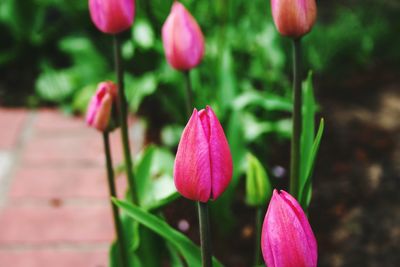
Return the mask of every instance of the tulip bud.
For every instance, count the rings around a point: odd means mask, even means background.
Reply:
[[[266,172],[259,160],[252,154],[247,154],[247,162],[248,164],[246,174],[246,201],[248,205],[253,206],[260,206],[265,205],[271,196],[272,190],[270,182]]]
[[[298,38],[308,33],[311,29],[315,22],[317,13],[316,0],[271,0],[271,5],[273,18],[278,31],[283,35],[294,38]]]
[[[263,224],[261,242],[261,247],[264,259],[268,267],[317,267],[317,243],[307,218],[299,204],[290,194],[282,190],[280,192],[274,190]]]
[[[99,84],[97,90],[95,94],[92,98],[89,104],[86,119],[88,125],[95,128],[100,131],[109,131],[115,128],[117,124],[116,114],[117,96],[118,92],[117,87],[113,82],[107,81]]]
[[[183,132],[179,143],[174,166],[174,180],[177,190],[186,198],[197,201],[206,202],[211,199],[216,200],[227,188],[232,177],[233,165],[229,146],[222,127],[215,114],[211,108],[209,106],[198,112],[195,108],[190,119]]]
[[[192,16],[182,4],[176,1],[173,5],[170,13],[162,28],[162,34],[163,44],[167,60],[172,67],[178,70],[188,70],[198,65],[202,59],[204,54],[204,38],[201,30],[195,19]]]
[[[89,0],[89,9],[91,18],[93,22],[99,30],[105,33],[110,34],[116,34],[121,32],[130,28],[132,24],[134,19],[135,7],[135,0]]]

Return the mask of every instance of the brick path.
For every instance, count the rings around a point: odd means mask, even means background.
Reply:
[[[0,109],[0,253],[0,267],[99,267],[108,265],[107,253],[109,244],[114,234],[105,175],[101,136],[95,131],[86,127],[82,119],[67,117],[54,110],[29,111],[14,109]],[[113,153],[120,156],[118,133],[112,135]],[[123,183],[123,179],[118,179],[119,187]]]

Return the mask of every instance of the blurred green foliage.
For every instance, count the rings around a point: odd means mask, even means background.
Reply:
[[[209,1],[181,0],[199,22],[206,39],[206,53],[202,64],[190,73],[195,95],[195,106],[200,109],[210,104],[216,112],[224,127],[231,149],[235,168],[232,182],[228,190],[217,202],[212,204],[212,212],[217,214],[222,230],[229,231],[234,220],[230,207],[240,180],[247,168],[246,155],[251,149],[258,161],[253,160],[254,171],[248,176],[270,177],[273,188],[276,181],[263,169],[270,170],[266,163],[271,152],[267,142],[266,135],[285,141],[291,134],[291,52],[290,41],[278,34],[273,24],[268,0],[219,0]],[[29,105],[56,105],[70,113],[85,113],[87,104],[98,83],[108,79],[113,80],[112,38],[99,32],[92,24],[89,17],[86,0],[1,0],[0,5],[0,73],[5,76],[0,81],[0,103],[23,103]],[[169,66],[165,60],[161,39],[161,28],[170,10],[172,0],[136,0],[136,16],[134,25],[131,30],[124,33],[123,54],[126,88],[130,111],[138,114],[145,120],[152,140],[164,148],[150,146],[137,159],[136,174],[142,178],[137,186],[141,190],[141,205],[148,209],[158,208],[177,197],[172,181],[173,152],[177,145],[186,119],[183,75]],[[367,69],[372,65],[383,63],[399,67],[400,51],[397,44],[400,43],[399,2],[394,0],[355,0],[351,1],[319,1],[319,19],[312,32],[304,38],[305,70],[312,69],[317,77],[328,77],[333,80],[353,71]],[[317,106],[314,100],[312,82],[310,77],[304,87],[305,104],[303,111],[305,129],[302,138],[302,145],[305,156],[302,165],[302,203],[305,207],[310,202],[312,169],[323,129],[323,121],[316,135],[314,122]],[[151,230],[169,240],[168,250],[171,255],[184,254],[194,245],[180,235],[186,247],[178,247],[171,236],[178,235],[174,230],[161,222],[158,217],[144,213],[138,208],[120,203],[130,216],[150,229],[139,229],[137,223],[131,228],[132,220],[124,218],[125,228],[140,234],[141,250],[146,244],[157,243],[151,236]],[[139,258],[134,260],[146,262],[145,266],[152,266],[147,262],[155,258],[150,255],[147,259]],[[131,246],[137,249],[139,241],[135,240]],[[111,247],[111,254],[115,253],[115,247]],[[186,258],[194,256],[187,252]],[[165,194],[160,196],[160,187]]]
[[[225,128],[232,149],[235,169],[232,185],[225,198],[231,199],[235,188],[246,167],[244,156],[249,148],[256,148],[257,157],[264,163],[269,150],[264,137],[272,134],[279,139],[287,139],[291,133],[290,113],[291,109],[291,49],[289,40],[278,35],[272,21],[269,0],[227,0],[205,1],[181,0],[199,22],[206,38],[206,55],[201,65],[191,72],[196,108],[203,108],[208,104],[213,107]],[[0,5],[0,28],[2,32],[0,46],[0,69],[6,76],[0,84],[0,98],[2,102],[19,101],[24,91],[29,97],[25,104],[57,105],[69,113],[84,113],[89,99],[100,81],[114,78],[112,52],[112,38],[99,32],[91,23],[86,1],[40,0],[1,0]],[[146,120],[152,139],[173,150],[177,145],[181,131],[187,119],[184,110],[184,80],[182,74],[172,69],[165,61],[161,39],[161,28],[170,10],[172,0],[137,0],[135,22],[132,30],[124,33],[123,53],[126,87],[130,110],[141,115]],[[399,62],[400,52],[395,44],[399,42],[400,23],[396,23],[400,6],[397,1],[355,0],[351,1],[319,1],[319,20],[311,33],[304,38],[304,53],[306,69],[313,69],[316,75],[338,77],[344,73],[358,69],[367,68],[376,61]],[[225,210],[227,219],[229,210]]]

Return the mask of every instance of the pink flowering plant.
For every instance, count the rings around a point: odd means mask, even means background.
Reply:
[[[149,145],[137,156],[132,154],[129,127],[129,114],[132,96],[126,88],[124,53],[126,33],[131,30],[135,33],[135,0],[88,0],[91,21],[98,30],[113,39],[113,53],[115,73],[112,81],[101,82],[106,77],[98,77],[99,84],[88,105],[86,121],[88,125],[101,133],[103,138],[111,207],[112,207],[116,238],[110,249],[109,267],[164,266],[225,266],[213,254],[213,230],[211,226],[225,227],[224,215],[228,213],[235,200],[235,192],[244,192],[243,202],[255,211],[254,266],[283,267],[316,267],[318,257],[317,242],[306,214],[311,200],[313,168],[323,131],[324,124],[322,119],[317,132],[314,123],[316,112],[311,73],[303,83],[301,44],[303,37],[312,30],[317,14],[316,0],[270,0],[272,17],[278,32],[293,42],[293,75],[292,102],[278,101],[257,97],[264,105],[292,113],[287,136],[291,137],[290,164],[290,178],[282,190],[273,188],[275,183],[261,161],[243,140],[254,132],[247,130],[248,122],[243,116],[243,107],[253,103],[248,94],[235,98],[225,91],[234,83],[226,78],[217,90],[221,90],[224,97],[215,99],[198,98],[202,82],[195,82],[198,68],[207,68],[208,61],[203,59],[208,56],[207,43],[207,33],[203,34],[201,26],[190,11],[192,6],[177,1],[173,2],[157,37],[162,45],[169,71],[185,85],[175,89],[184,91],[185,99],[168,99],[181,107],[180,102],[184,102],[187,115],[181,115],[187,123],[184,128],[180,127],[176,144],[170,149]],[[196,202],[197,209],[190,205],[190,213],[198,215],[199,245],[168,223],[163,210],[182,196],[186,203]],[[120,169],[126,178],[127,190],[124,198],[118,198],[115,182],[116,167],[112,157],[109,134],[115,130],[119,132],[122,145],[123,163]],[[218,45],[221,63],[234,59],[225,53],[231,48],[222,43]],[[245,189],[241,191],[240,177],[245,177]],[[223,77],[230,75],[222,72]],[[229,222],[226,227],[229,232]]]

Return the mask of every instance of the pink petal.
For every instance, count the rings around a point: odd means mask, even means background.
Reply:
[[[91,17],[93,22],[99,30],[105,33],[114,34],[121,32],[131,27],[134,19],[135,7],[135,0],[89,0],[89,8]]]
[[[86,121],[88,125],[97,129],[103,131],[107,128],[110,118],[113,104],[116,103],[116,99],[118,92],[117,87],[114,83],[110,81],[99,83],[98,87],[89,104],[86,117]]]
[[[180,2],[174,2],[171,12],[163,26],[162,31],[163,44],[167,60],[171,66],[179,70],[188,70],[198,65],[202,59],[204,54],[204,38],[200,28],[196,21],[193,17]]]
[[[109,123],[111,114],[113,100],[111,95],[107,93],[101,101],[99,108],[97,111],[97,113],[93,122],[93,127],[94,127],[100,131],[104,131],[107,127]]]
[[[283,35],[297,38],[309,32],[314,24],[316,19],[317,9],[315,0],[271,0],[272,13],[274,20],[276,26],[279,32]]]
[[[265,261],[269,267],[289,267],[293,266],[300,267],[313,267],[317,266],[317,247],[315,239],[308,221],[301,208],[295,200],[284,191],[280,195],[275,189],[264,221],[262,233],[262,250]]]
[[[208,143],[201,124],[197,110],[195,109],[189,121],[184,130],[178,147],[174,167],[174,180],[177,190],[186,198],[197,201],[206,202],[209,200],[211,193],[211,183],[210,156]]]
[[[202,122],[202,126],[205,136],[208,137],[210,155],[211,173],[211,184],[212,182],[211,198],[214,200],[218,198],[226,189],[228,187],[232,177],[233,167],[232,159],[229,146],[222,127],[219,121],[211,107],[207,106],[206,109],[200,112],[200,118]]]

